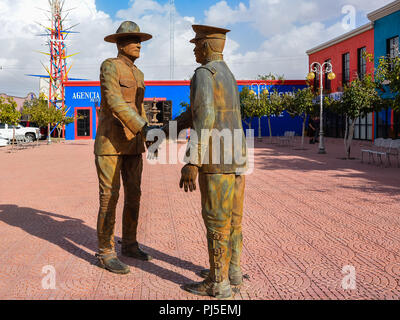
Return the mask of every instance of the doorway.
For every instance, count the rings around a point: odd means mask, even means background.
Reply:
[[[76,116],[75,125],[75,139],[79,140],[80,139],[91,139],[92,137],[92,128],[91,123],[92,113],[91,108],[75,108],[75,118]]]

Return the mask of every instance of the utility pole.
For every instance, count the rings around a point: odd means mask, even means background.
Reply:
[[[174,0],[170,0],[170,80],[173,80],[174,78],[174,42],[175,24],[175,17],[174,12],[175,8],[174,4]]]

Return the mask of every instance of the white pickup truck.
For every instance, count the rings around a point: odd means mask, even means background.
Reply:
[[[0,144],[4,144],[4,140],[8,141],[13,138],[13,128],[15,128],[15,136],[19,135],[20,136],[25,136],[25,138],[29,141],[34,141],[38,139],[40,139],[40,129],[36,127],[25,127],[21,125],[14,126],[0,123]]]

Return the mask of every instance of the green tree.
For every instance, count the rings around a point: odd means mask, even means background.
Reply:
[[[354,133],[355,122],[357,118],[367,116],[369,112],[379,111],[382,105],[382,100],[379,95],[377,90],[376,82],[372,79],[371,75],[366,75],[362,80],[358,79],[353,80],[350,84],[345,86],[343,94],[339,102],[329,102],[335,108],[337,113],[345,115],[346,119],[346,126],[344,139],[345,151],[347,159],[350,159],[351,145]]]
[[[67,115],[69,110],[70,109],[65,106],[59,109],[56,109],[55,114],[55,122],[57,125],[58,137],[61,138],[62,136],[62,131],[65,127],[66,124],[72,123],[75,121],[75,117],[71,117]]]
[[[264,115],[267,116],[268,120],[268,125],[270,136],[270,141],[271,143],[272,139],[271,116],[278,116],[282,113],[284,109],[283,106],[283,100],[275,88],[272,94],[265,90],[261,93],[260,98],[260,102],[261,102]]]
[[[180,104],[180,106],[179,115],[180,115],[185,112],[190,108],[190,104],[186,102],[182,101]]]
[[[240,101],[241,115],[243,120],[251,130],[251,124],[254,117],[256,117],[257,113],[258,104],[257,101],[257,97],[253,94],[250,93],[250,89],[249,88],[245,86],[240,93]]]
[[[270,72],[269,74],[263,75],[258,75],[257,79],[260,80],[273,80],[271,81],[277,80],[284,81],[285,77],[286,76],[282,75],[274,74]]]
[[[53,114],[53,108],[49,108],[48,103],[41,94],[40,98],[35,98],[31,100],[25,102],[23,107],[22,114],[28,117],[28,121],[36,122],[39,127],[43,127],[48,125],[49,123],[53,122],[54,117]]]
[[[7,100],[2,97],[0,97],[0,123],[8,124],[9,125],[13,125],[13,140],[15,140],[15,125],[17,125],[21,117],[21,113],[17,110],[17,104],[14,100],[13,98],[7,98]]]
[[[304,140],[305,124],[308,116],[314,113],[315,109],[315,105],[313,101],[315,97],[312,87],[307,87],[302,89],[298,89],[295,93],[291,104],[290,105],[290,114],[293,116],[299,116],[302,120],[302,135],[301,142],[302,148],[304,145]]]
[[[382,91],[392,96],[391,98],[386,100],[390,107],[398,111],[400,110],[400,56],[391,58],[387,57],[383,57],[379,58],[378,68],[376,68],[375,77],[377,85]]]
[[[40,128],[49,125],[57,125],[57,129],[60,137],[61,129],[62,131],[63,126],[69,123],[71,123],[76,119],[73,117],[67,117],[67,111],[68,111],[65,107],[59,109],[54,106],[49,106],[43,95],[40,95],[40,97],[25,102],[23,108],[22,113],[27,116],[29,121],[36,122]],[[47,133],[50,135],[50,132]]]

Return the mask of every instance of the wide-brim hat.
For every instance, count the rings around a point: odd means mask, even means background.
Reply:
[[[229,31],[231,30],[222,28],[204,25],[192,25],[193,30],[196,34],[195,38],[191,39],[189,42],[194,43],[199,40],[204,39],[219,39],[226,40],[226,33],[231,32]]]
[[[135,22],[130,21],[126,21],[122,23],[118,29],[115,34],[108,35],[103,39],[107,42],[116,43],[118,39],[124,38],[128,38],[132,37],[139,38],[141,42],[149,40],[152,38],[152,35],[145,33],[140,32],[140,28],[139,27]]]

